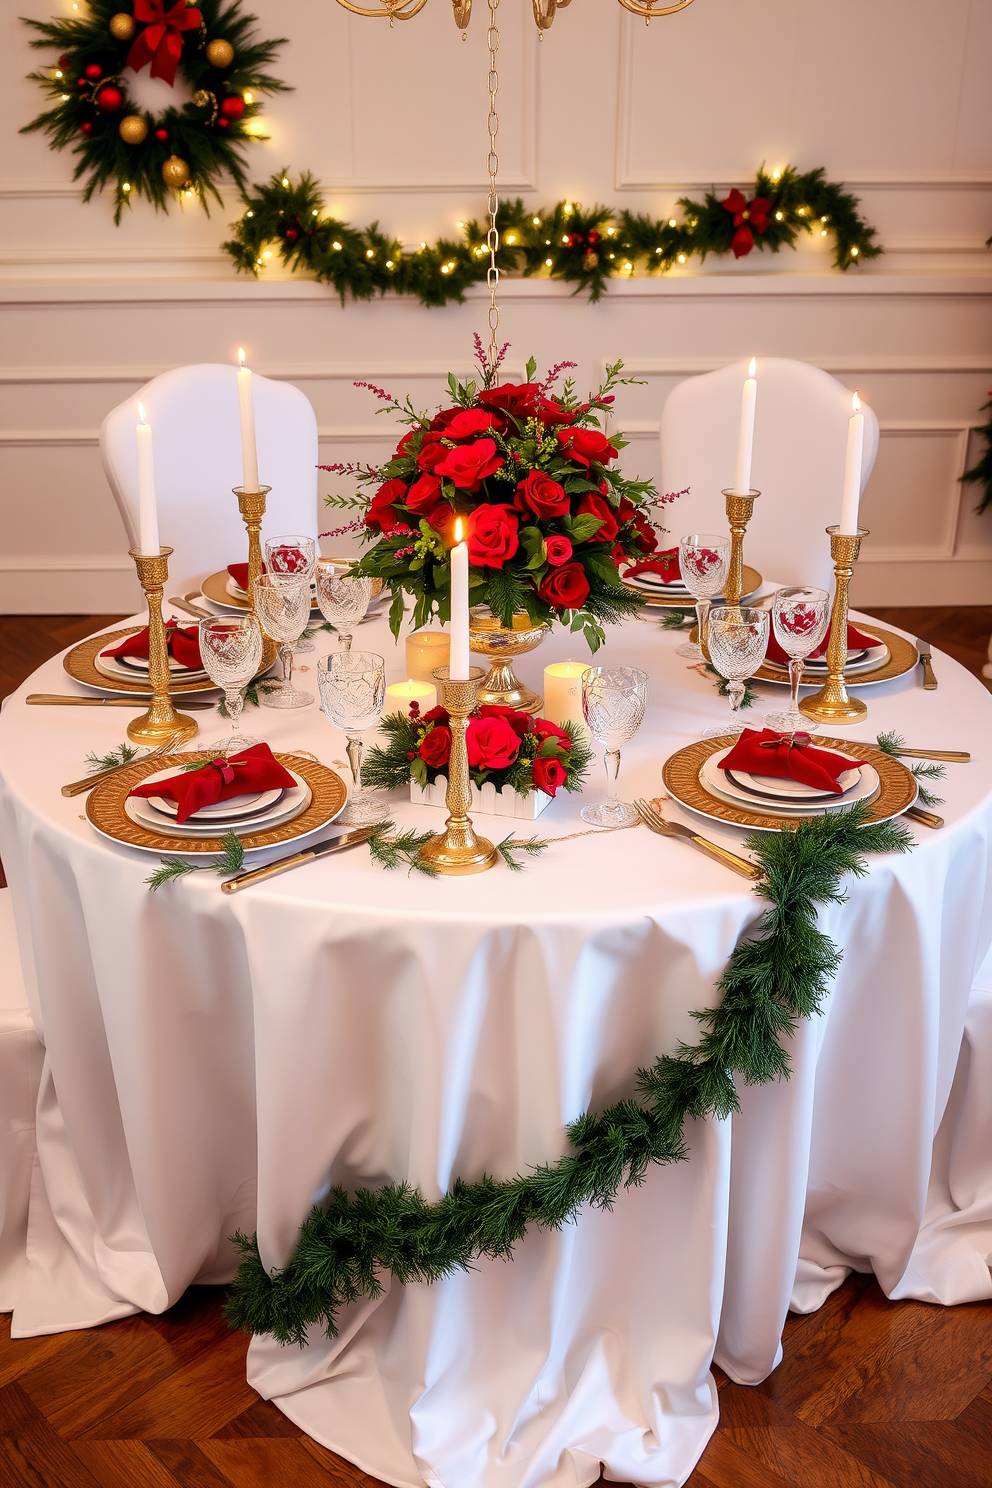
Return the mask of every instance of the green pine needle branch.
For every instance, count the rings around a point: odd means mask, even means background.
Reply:
[[[194,864],[175,858],[162,860],[159,866],[144,882],[153,891],[192,872],[203,871],[214,871],[222,876],[239,873],[244,868],[244,847],[234,831],[230,831],[223,837],[223,853],[209,863]]]

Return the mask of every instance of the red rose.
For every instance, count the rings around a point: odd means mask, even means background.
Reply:
[[[470,560],[473,564],[501,568],[506,561],[515,555],[519,547],[517,514],[510,507],[499,505],[481,505],[469,514],[467,540]]]
[[[418,752],[427,765],[433,768],[440,768],[447,764],[450,756],[451,742],[451,732],[449,727],[443,724],[437,724],[425,734]]]
[[[539,596],[549,604],[557,608],[566,609],[579,609],[589,594],[589,584],[581,564],[573,561],[548,574],[538,590]]]
[[[603,464],[618,456],[618,451],[599,430],[579,428],[558,429],[557,438],[561,451],[566,457],[587,468],[593,460]]]
[[[420,435],[421,431],[418,427],[410,430],[403,435],[397,446],[395,453],[395,457],[403,457],[412,454],[411,445],[415,438]]]
[[[423,715],[423,722],[427,723],[436,722],[440,722],[446,725],[449,723],[449,715],[447,711],[443,706],[438,705]]]
[[[473,769],[496,770],[507,768],[514,762],[519,752],[520,741],[516,733],[505,718],[488,718],[478,717],[469,720],[466,736],[466,742],[469,766]]]
[[[426,521],[439,534],[446,535],[454,520],[455,514],[449,503],[442,499],[429,511],[424,514]],[[454,541],[453,536],[450,541]]]
[[[496,445],[492,439],[482,438],[471,444],[444,450],[445,458],[431,467],[439,475],[447,478],[458,488],[474,492],[478,490],[482,481],[491,475],[503,465],[503,458],[496,455]]]
[[[479,717],[503,718],[521,739],[526,732],[531,731],[532,721],[530,715],[521,712],[504,705],[483,705],[478,709]]]
[[[429,472],[434,471],[439,464],[445,459],[449,452],[448,448],[438,441],[425,441],[417,457],[417,466],[422,471]]]
[[[559,567],[569,561],[573,554],[573,546],[570,539],[562,534],[554,534],[548,536],[545,540],[546,559],[552,567]]]
[[[506,384],[501,387],[484,390],[478,394],[478,402],[485,407],[504,411],[516,419],[523,420],[535,416],[538,402],[541,396],[540,386],[536,384],[526,383],[520,385]]]
[[[587,540],[594,542],[612,542],[617,534],[619,526],[615,509],[601,496],[588,493],[579,501],[578,514],[589,514],[601,519],[602,526]]]
[[[454,418],[464,410],[456,407],[440,411],[431,422],[429,427],[432,432],[443,433]]]
[[[569,497],[560,484],[543,471],[534,470],[518,484],[513,503],[521,512],[545,519],[565,515],[569,510]]]
[[[392,503],[405,501],[406,495],[406,486],[402,480],[395,478],[386,482],[378,488],[365,515],[365,525],[388,535],[398,526],[403,524],[403,516]]]
[[[550,720],[541,718],[530,720],[530,731],[541,738],[553,737],[559,740],[563,749],[570,750],[572,746],[572,741],[565,730]]]
[[[556,756],[535,758],[532,769],[533,788],[554,797],[559,787],[565,784],[566,778],[566,771],[562,763]]]
[[[469,409],[457,411],[444,428],[444,437],[453,440],[460,440],[474,437],[502,423],[493,413],[482,410]]]
[[[634,517],[633,521],[637,535],[635,539],[636,546],[642,554],[650,554],[656,550],[658,543],[658,536],[657,532],[648,519],[643,513],[638,512]]]
[[[406,495],[406,503],[409,509],[419,514],[426,514],[434,508],[442,494],[442,483],[437,475],[424,473],[410,487]]]

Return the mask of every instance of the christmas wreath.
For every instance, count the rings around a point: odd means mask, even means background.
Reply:
[[[244,146],[250,138],[264,138],[246,127],[259,111],[258,93],[285,90],[287,86],[266,71],[285,38],[260,42],[254,35],[255,16],[241,14],[241,0],[200,0],[194,9],[180,0],[137,0],[121,9],[121,0],[91,0],[87,14],[48,22],[26,21],[40,34],[31,47],[56,49],[57,63],[29,75],[44,87],[53,103],[20,132],[44,131],[56,149],[70,147],[78,158],[73,179],[87,176],[84,201],[112,182],[115,190],[115,223],[136,194],[166,209],[172,192],[198,198],[206,209],[208,194],[221,203],[217,182],[226,172],[243,192],[246,188]],[[177,77],[191,89],[191,97],[156,116],[135,106],[128,95],[128,75],[149,66],[149,74],[175,87]]]

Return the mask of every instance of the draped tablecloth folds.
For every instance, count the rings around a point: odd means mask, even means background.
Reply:
[[[13,1336],[26,1337],[169,1307],[192,1281],[224,1282],[235,1270],[230,1234],[255,1229],[266,1268],[286,1263],[303,1217],[336,1183],[351,1189],[407,1179],[433,1200],[457,1178],[505,1177],[565,1151],[564,1123],[633,1093],[633,1070],[699,1033],[691,1011],[713,1005],[726,958],[763,909],[741,880],[687,846],[636,829],[554,845],[525,871],[434,881],[382,872],[363,849],[325,858],[231,898],[204,872],[149,893],[143,882],[155,859],[98,838],[58,785],[79,775],[82,754],[117,744],[120,718],[103,711],[26,709],[23,694],[66,685],[56,658],[7,701],[0,723],[3,859],[12,887],[31,1008],[45,1048],[26,1273],[14,1299]],[[990,864],[992,697],[948,657],[936,655],[937,695],[909,675],[866,690],[871,714],[852,739],[895,728],[915,745],[972,750],[973,763],[947,769],[943,831],[917,830],[915,851],[868,860],[868,872],[818,918],[845,955],[822,1013],[792,1039],[790,1081],[740,1090],[740,1114],[689,1125],[690,1161],[652,1170],[608,1212],[586,1210],[560,1233],[529,1232],[510,1261],[489,1261],[433,1285],[384,1283],[382,1297],[343,1309],[337,1339],[313,1334],[305,1350],[256,1337],[248,1353],[249,1381],[315,1438],[390,1484],[476,1488],[574,1488],[607,1477],[661,1488],[686,1479],[718,1420],[713,1359],[740,1383],[760,1382],[777,1364],[786,1309],[815,1309],[851,1269],[874,1272],[888,1295],[947,1303],[992,1297],[992,988]],[[676,637],[643,623],[611,630],[599,661],[643,667],[650,675],[648,717],[624,755],[621,789],[627,797],[660,794],[662,761],[727,711],[712,687],[675,656]],[[343,758],[343,740],[316,709],[263,717],[272,748],[309,748],[326,761]],[[363,628],[361,646],[385,654],[391,680],[403,677],[403,657],[380,619]],[[574,832],[579,801],[560,792],[541,818],[542,837]],[[519,664],[529,685],[575,644],[562,633]],[[440,812],[395,800],[400,826],[440,826]],[[714,821],[706,835],[739,849],[740,833]],[[757,718],[774,689],[760,684]]]

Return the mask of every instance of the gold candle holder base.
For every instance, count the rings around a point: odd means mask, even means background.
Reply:
[[[162,546],[158,555],[146,555],[130,549],[148,606],[149,654],[149,678],[154,698],[147,712],[131,721],[126,729],[127,737],[134,743],[155,746],[171,738],[178,746],[198,733],[198,724],[192,717],[176,712],[169,693],[170,675],[167,644],[162,614],[163,593],[168,576],[168,558],[174,550]]]
[[[745,530],[752,515],[754,502],[762,494],[754,488],[745,495],[738,495],[731,489],[722,492],[725,498],[727,516],[731,534],[731,556],[724,596],[725,604],[729,606],[739,606],[743,585],[743,542]]]
[[[869,533],[867,529],[859,529],[856,534],[842,534],[835,525],[825,528],[830,538],[831,556],[834,561],[836,584],[831,616],[831,631],[826,653],[828,669],[827,681],[821,689],[799,703],[800,711],[812,719],[833,725],[844,725],[859,722],[867,716],[867,706],[859,699],[850,697],[846,688],[844,672],[847,659],[848,594],[854,564],[859,556],[861,539]]]
[[[449,812],[444,831],[425,844],[420,855],[443,875],[466,875],[484,871],[495,865],[498,855],[492,843],[476,835],[467,810],[471,798],[466,743],[467,722],[477,703],[477,688],[483,674],[483,668],[469,667],[470,677],[465,680],[451,680],[448,667],[434,669],[433,675],[438,684],[441,704],[448,711],[451,740],[446,801]]]
[[[257,492],[246,492],[243,487],[232,488],[238,500],[240,513],[247,529],[248,537],[248,581],[246,587],[250,611],[257,614],[255,604],[255,584],[261,572],[262,564],[260,533],[261,525],[266,509],[266,497],[272,487],[261,486]]]

